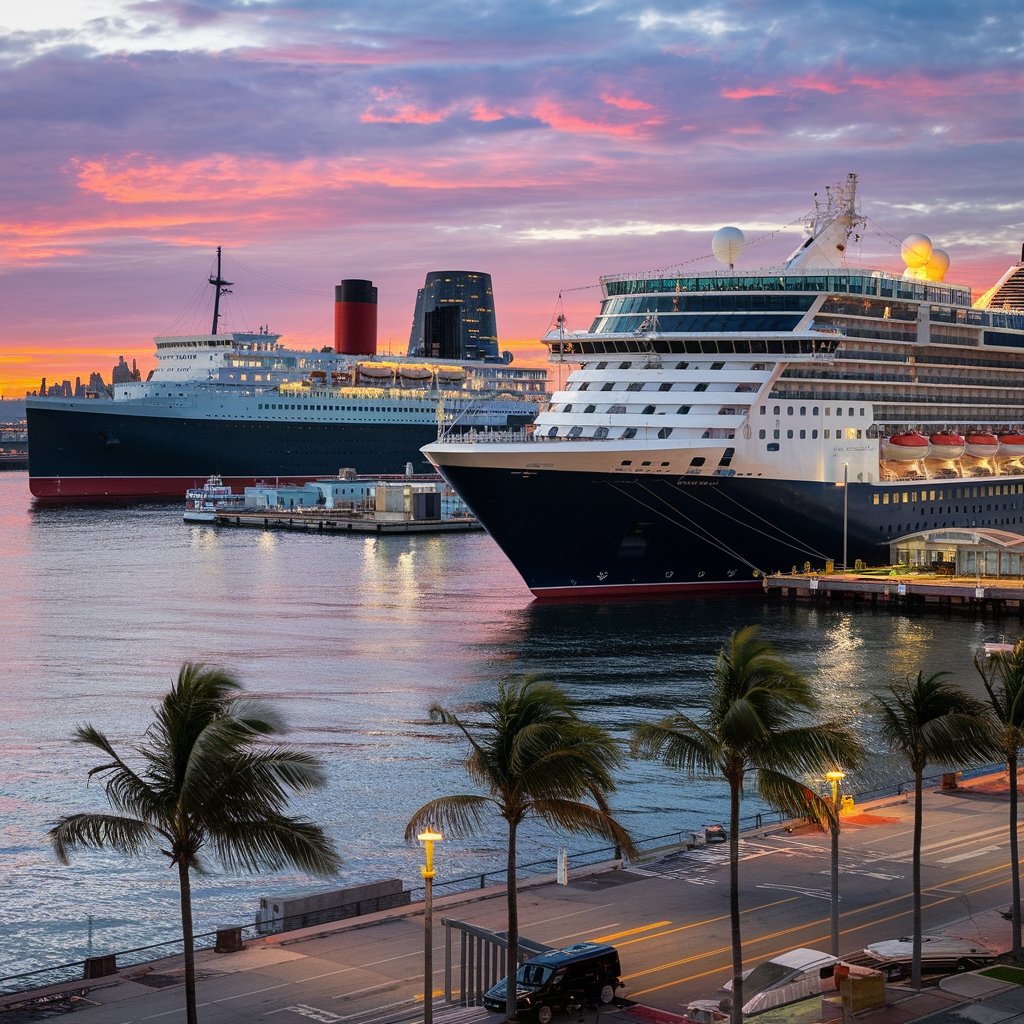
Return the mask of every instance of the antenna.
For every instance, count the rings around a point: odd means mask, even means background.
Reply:
[[[215,287],[215,299],[212,324],[211,334],[216,335],[218,331],[220,297],[225,294],[231,294],[230,290],[227,286],[231,285],[234,283],[221,278],[221,260],[222,250],[219,245],[216,250],[217,254],[217,260],[216,277],[209,278],[209,283]]]

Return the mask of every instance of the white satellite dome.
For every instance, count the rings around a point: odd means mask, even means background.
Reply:
[[[901,245],[901,256],[906,266],[911,269],[915,269],[923,267],[927,264],[932,255],[932,243],[928,236],[921,234],[911,234],[904,239]]]
[[[924,268],[926,279],[934,281],[943,281],[950,264],[950,257],[946,251],[939,249],[933,249],[930,259]]]
[[[719,229],[714,235],[712,241],[712,252],[718,261],[731,267],[735,265],[745,244],[745,238],[741,229],[733,226],[727,226]]]

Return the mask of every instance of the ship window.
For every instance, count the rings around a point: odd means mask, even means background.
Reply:
[[[606,438],[608,435],[608,426],[601,426],[596,429],[593,436],[596,438]]]
[[[758,433],[759,440],[760,439],[765,439],[766,435],[766,431],[764,429],[760,429]]]
[[[599,369],[603,369],[607,368],[608,363],[603,361],[598,363],[596,368]]]
[[[773,431],[773,438],[777,440],[781,436],[780,432],[778,429],[774,430]]]
[[[548,431],[548,436],[552,438],[558,436],[558,426],[552,426]]]
[[[641,462],[641,466],[650,466],[651,462],[646,460]]]
[[[579,425],[575,425],[570,428],[568,434],[569,437],[579,437],[582,433],[583,428]]]
[[[770,452],[777,452],[781,449],[777,442],[773,442],[768,444],[766,450]]]
[[[666,439],[671,436],[672,432],[672,428],[668,427],[664,427],[659,430],[658,435],[659,439]]]
[[[571,412],[573,407],[571,403],[565,405],[561,411],[567,413]]]
[[[589,390],[589,382],[585,381],[579,385],[578,390],[582,391]]]
[[[659,385],[659,391],[663,392],[670,391],[673,386],[671,382],[664,382]]]
[[[799,414],[802,416],[806,415],[806,407],[802,406],[800,408]]]
[[[676,362],[676,369],[681,370],[687,370],[689,365],[688,362]]]
[[[831,437],[831,430],[829,429],[824,429],[823,433],[824,439],[830,439]]]
[[[882,504],[884,505],[888,505],[889,503],[889,494],[887,493],[882,495]]]
[[[614,389],[614,382],[605,382],[602,386],[602,391],[610,391]]]
[[[819,407],[812,407],[812,415],[816,416],[819,415]]]
[[[874,496],[873,494],[873,504],[877,506],[879,503],[879,495],[875,494]]]
[[[695,386],[694,391],[699,392],[707,391],[708,383],[706,382],[700,382]]]
[[[802,429],[799,432],[799,437],[802,439],[806,438],[806,430]]]
[[[831,412],[830,407],[825,407],[824,413],[825,417],[831,415]]]
[[[711,370],[720,370],[724,368],[724,362],[716,361],[711,364]]]
[[[622,435],[621,435],[623,439],[630,439],[635,438],[637,432],[635,427],[630,427],[623,430]]]
[[[626,405],[612,405],[609,409],[609,414],[624,414],[626,411]]]
[[[593,413],[596,409],[596,405],[590,404],[585,407],[584,413]]]
[[[631,460],[622,460],[620,464],[620,465],[624,466],[628,466],[632,464]]]
[[[812,440],[813,439],[817,439],[818,437],[818,431],[817,429],[813,429],[811,433]]]
[[[791,417],[794,413],[794,408],[790,406],[791,407],[787,407],[787,415]]]
[[[704,457],[698,457],[691,458],[690,466],[691,468],[703,466],[706,461]]]
[[[642,414],[643,416],[653,415],[655,411],[655,405],[648,405],[643,409]]]
[[[639,381],[633,381],[628,384],[627,389],[628,391],[633,392],[641,391],[643,387],[643,383]]]
[[[794,435],[794,433],[792,429],[788,429],[786,434],[787,438],[788,439],[792,439]]]
[[[773,411],[774,415],[779,415],[781,411],[780,407],[775,405]]]
[[[619,369],[629,369],[631,364],[628,362],[621,362],[619,365]]]
[[[687,415],[690,411],[690,405],[681,405],[676,412],[680,415]]]

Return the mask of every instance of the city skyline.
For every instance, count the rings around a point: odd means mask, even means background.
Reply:
[[[332,343],[333,287],[344,278],[368,278],[379,287],[379,350],[403,352],[424,275],[450,265],[492,275],[500,347],[537,366],[546,359],[538,340],[562,311],[570,328],[587,328],[597,309],[599,275],[710,265],[710,236],[724,224],[740,226],[751,242],[740,266],[763,267],[786,257],[801,241],[799,221],[824,187],[856,171],[868,224],[849,262],[900,272],[899,240],[920,230],[951,255],[949,279],[983,292],[1020,254],[1024,220],[1021,186],[1024,12],[954,2],[828,6],[809,3],[678,4],[528,3],[323,4],[314,0],[212,0],[194,5],[165,0],[55,0],[0,15],[3,132],[0,252],[7,338],[0,348],[0,393],[13,398],[49,380],[75,379],[124,355],[146,373],[153,365],[153,335],[208,330],[210,265],[216,245],[225,246],[225,275],[236,284],[226,306],[225,330],[269,325],[291,347],[313,349]]]

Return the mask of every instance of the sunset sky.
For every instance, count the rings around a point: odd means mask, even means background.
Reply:
[[[416,0],[39,0],[4,4],[0,16],[0,310],[0,395],[18,398],[44,375],[52,381],[100,370],[106,380],[119,353],[151,369],[153,335],[208,331],[211,297],[206,283],[217,244],[226,250],[225,276],[234,281],[226,329],[269,327],[299,348],[331,342],[334,285],[342,278],[370,278],[379,288],[379,348],[405,351],[417,287],[430,270],[477,270],[492,274],[501,345],[536,363],[544,358],[538,343],[563,301],[570,328],[587,327],[597,306],[599,275],[662,268],[708,268],[711,236],[722,224],[738,225],[750,240],[742,265],[757,268],[783,259],[801,240],[799,221],[823,187],[857,171],[867,227],[850,261],[900,271],[899,240],[920,230],[952,257],[948,279],[984,289],[1021,256],[1024,222],[1024,6],[950,0],[688,3],[683,0]]]

